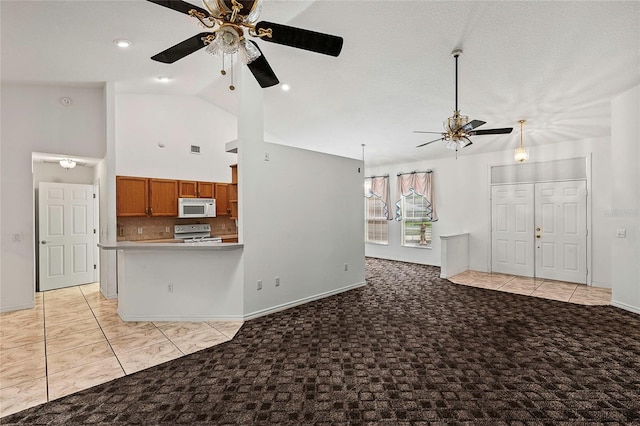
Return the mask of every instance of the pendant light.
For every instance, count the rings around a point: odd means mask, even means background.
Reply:
[[[521,163],[529,159],[529,153],[528,148],[524,148],[523,143],[523,125],[527,120],[522,119],[519,120],[520,126],[520,146],[515,149],[514,156],[515,160]]]

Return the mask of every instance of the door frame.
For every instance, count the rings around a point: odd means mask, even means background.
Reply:
[[[592,268],[593,264],[592,255],[592,180],[592,152],[582,157],[567,157],[560,160],[585,159],[586,182],[586,225],[587,229],[586,244],[586,285],[592,286],[593,278]],[[493,167],[499,166],[512,165],[508,163],[488,164],[487,179],[488,218],[487,229],[489,230],[487,241],[488,248],[487,265],[487,271],[492,272],[493,265],[492,264],[493,251],[492,244],[492,190],[491,171]],[[506,182],[494,185],[506,184],[557,182],[566,181],[585,180],[582,178],[578,179],[546,180],[532,180],[513,182]]]

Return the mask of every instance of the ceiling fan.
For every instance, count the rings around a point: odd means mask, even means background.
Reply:
[[[416,147],[422,147],[441,140],[447,141],[447,148],[453,149],[457,151],[459,148],[463,148],[472,144],[468,136],[498,134],[507,134],[512,132],[513,128],[504,128],[477,130],[475,129],[487,122],[479,120],[473,120],[469,121],[469,117],[461,115],[458,106],[458,57],[462,54],[462,49],[454,49],[451,54],[455,59],[455,109],[453,115],[444,121],[444,132],[437,132],[415,131],[413,133],[424,133],[441,134],[439,138],[419,145]]]
[[[262,8],[262,0],[203,0],[204,9],[181,0],[147,0],[151,2],[194,17],[210,31],[202,32],[179,43],[155,55],[150,59],[164,63],[172,63],[205,47],[211,54],[222,54],[224,67],[224,55],[232,55],[237,53],[241,61],[246,64],[262,88],[270,87],[279,84],[278,79],[256,43],[245,38],[245,30],[248,35],[270,42],[337,57],[341,51],[344,38],[336,36],[264,21],[256,22]],[[229,89],[234,89],[233,82]],[[222,75],[227,74],[223,68]]]

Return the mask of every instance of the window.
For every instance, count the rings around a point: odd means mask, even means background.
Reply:
[[[401,224],[402,228],[402,245],[413,247],[431,247],[432,224],[430,216],[431,210],[429,201],[423,196],[412,192],[411,194],[402,197],[402,220]]]
[[[383,199],[383,194],[376,194],[373,192],[372,185],[377,178],[367,178],[364,185],[365,195],[365,243],[388,244],[388,208]],[[384,179],[388,181],[388,177],[381,177]]]

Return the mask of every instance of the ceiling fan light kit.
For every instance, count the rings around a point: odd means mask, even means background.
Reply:
[[[245,38],[245,30],[248,35],[265,41],[337,57],[341,52],[343,41],[341,37],[264,21],[256,22],[262,10],[262,0],[203,0],[204,9],[181,0],[148,0],[148,1],[194,17],[208,30],[187,39],[155,55],[151,59],[160,62],[170,64],[189,55],[205,47],[209,53],[221,56],[223,64],[221,74],[226,76],[225,63],[225,55],[230,55],[231,81],[230,90],[236,89],[233,85],[233,55],[237,54],[240,61],[248,67],[262,88],[266,88],[279,84],[278,79],[256,43]]]
[[[414,131],[414,133],[427,133],[440,134],[440,138],[418,145],[417,147],[425,146],[438,141],[446,141],[446,147],[456,151],[461,148],[467,147],[473,143],[469,136],[493,134],[504,134],[511,133],[512,128],[487,129],[481,130],[475,130],[487,122],[479,120],[473,120],[469,121],[469,117],[465,115],[461,115],[458,106],[458,58],[462,53],[462,49],[455,49],[450,53],[455,59],[455,109],[453,115],[445,120],[443,124],[444,132],[434,132]]]
[[[517,161],[521,163],[529,159],[529,150],[523,146],[523,126],[526,120],[523,119],[519,120],[520,126],[520,143],[519,147],[515,149],[514,156],[515,161]]]

